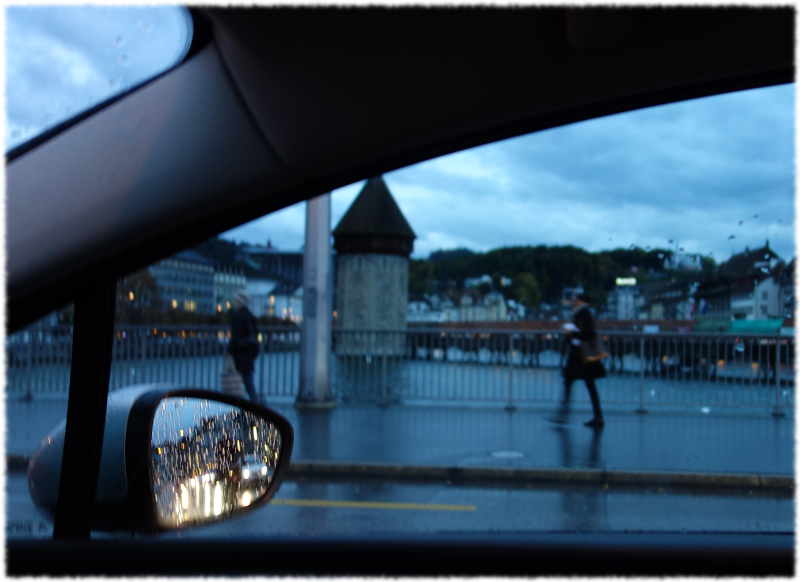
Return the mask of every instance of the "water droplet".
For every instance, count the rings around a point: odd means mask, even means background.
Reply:
[[[123,45],[124,41],[124,38],[120,35],[119,35],[115,38],[113,43],[115,47],[119,47]]]
[[[127,66],[128,64],[129,58],[127,54],[123,54],[118,57],[118,61],[120,65]]]
[[[702,407],[701,410],[702,413],[705,414],[709,414],[711,410],[709,407]]]

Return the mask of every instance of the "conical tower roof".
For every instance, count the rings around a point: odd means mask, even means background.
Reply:
[[[417,237],[397,204],[382,177],[369,178],[361,191],[333,231],[335,239],[334,245],[338,253],[381,253],[409,255],[413,246],[413,239]]]

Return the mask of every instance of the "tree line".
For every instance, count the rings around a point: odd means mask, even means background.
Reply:
[[[435,251],[426,259],[411,259],[409,293],[411,300],[418,300],[427,295],[439,294],[458,300],[464,292],[465,279],[490,275],[493,283],[481,285],[478,290],[483,293],[492,290],[501,292],[505,297],[519,302],[529,307],[536,307],[542,302],[552,304],[559,302],[563,289],[580,285],[599,305],[605,303],[608,292],[614,288],[616,277],[634,276],[640,282],[665,276],[665,260],[673,254],[669,249],[622,248],[593,252],[571,245],[559,246],[540,245],[504,247],[484,252],[475,252],[465,248]],[[716,267],[712,258],[703,257],[703,276],[710,276]]]

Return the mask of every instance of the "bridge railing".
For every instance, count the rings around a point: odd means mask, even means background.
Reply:
[[[360,336],[357,344],[368,347],[359,354],[352,350],[337,350],[337,391],[341,398],[359,400],[371,396],[380,402],[417,401],[504,402],[510,406],[528,403],[555,403],[561,398],[563,381],[560,372],[566,355],[563,334],[551,331],[415,329],[403,332],[338,331],[341,341],[349,336]],[[656,406],[695,407],[702,410],[724,407],[758,407],[782,409],[793,402],[794,372],[794,338],[786,336],[699,334],[600,332],[610,357],[603,362],[608,376],[599,383],[602,402],[630,406],[643,410]],[[578,386],[572,393],[576,401],[588,404],[586,393]],[[402,337],[406,348],[399,354],[396,346]]]
[[[335,395],[341,400],[385,403],[404,402],[440,402],[520,405],[557,402],[561,398],[562,382],[560,372],[564,356],[562,334],[552,331],[454,330],[415,328],[401,331],[333,330],[332,384]],[[794,337],[790,336],[600,332],[610,356],[604,362],[608,377],[599,382],[602,403],[646,409],[672,406],[705,409],[743,407],[790,409],[794,398]],[[218,390],[230,330],[217,326],[182,328],[178,326],[120,326],[115,331],[111,389],[146,382],[173,382]],[[8,338],[6,349],[8,397],[64,398],[67,389],[71,356],[71,328],[66,326],[20,332]],[[256,362],[255,383],[267,400],[292,400],[299,391],[300,331],[296,328],[261,328],[260,333],[261,350]],[[584,389],[578,386],[572,390],[576,405],[588,404]]]

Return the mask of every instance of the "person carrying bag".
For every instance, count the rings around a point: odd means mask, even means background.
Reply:
[[[244,383],[240,374],[236,369],[233,357],[229,354],[225,354],[223,371],[221,375],[221,380],[222,392],[225,394],[249,400],[249,398],[245,390]]]
[[[565,425],[569,414],[571,387],[575,380],[583,380],[589,393],[593,411],[593,418],[584,424],[595,429],[600,429],[605,425],[595,380],[607,376],[602,361],[608,355],[595,329],[595,322],[589,307],[591,300],[586,294],[579,294],[572,299],[573,313],[572,322],[564,325],[568,355],[562,371],[564,390],[560,408],[556,416],[549,418],[553,422]]]
[[[236,370],[240,374],[246,390],[252,401],[257,401],[254,383],[254,376],[255,360],[259,352],[258,332],[256,319],[247,306],[248,298],[245,293],[237,293],[234,299],[235,308],[231,313],[231,340],[227,351],[232,356]]]

